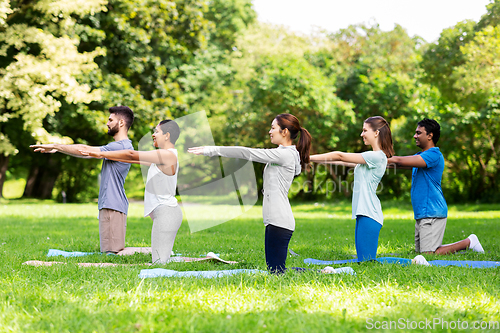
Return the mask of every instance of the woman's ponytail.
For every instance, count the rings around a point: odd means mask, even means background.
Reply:
[[[310,150],[312,138],[309,132],[305,128],[301,127],[299,121],[295,116],[290,114],[285,113],[279,115],[275,118],[282,131],[287,128],[290,133],[290,137],[292,141],[296,139],[300,131],[300,136],[299,141],[297,144],[297,150],[299,153],[301,164],[302,169],[305,170],[310,160]]]
[[[310,150],[312,138],[310,134],[304,127],[300,127],[300,136],[299,141],[297,145],[297,149],[299,153],[301,162],[301,166],[303,170],[305,170],[310,161]]]

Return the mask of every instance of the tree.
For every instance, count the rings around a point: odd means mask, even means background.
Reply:
[[[448,188],[451,200],[494,200],[499,197],[497,189],[500,179],[500,168],[498,164],[500,141],[498,134],[500,127],[500,107],[500,91],[497,77],[499,73],[497,57],[500,53],[500,29],[499,25],[500,1],[495,1],[487,6],[487,12],[478,23],[470,21],[463,22],[443,31],[437,43],[429,47],[424,56],[422,66],[426,72],[426,81],[437,87],[442,95],[444,107],[442,107],[441,118],[443,122],[443,137],[441,145],[447,159],[450,172]]]
[[[48,115],[53,115],[60,109],[62,101],[72,104],[89,102],[99,99],[99,91],[91,89],[89,85],[80,83],[78,78],[97,67],[93,59],[102,52],[99,48],[91,52],[78,52],[79,41],[72,30],[75,25],[75,17],[104,10],[102,0],[86,1],[75,7],[73,1],[64,0],[54,1],[41,0],[27,3],[3,0],[0,4],[0,155],[0,194],[10,156],[16,152],[9,137],[3,133],[8,121],[17,118],[22,119],[22,131],[30,132],[33,140],[69,142],[68,138],[50,135],[43,127],[42,121]],[[31,142],[23,142],[27,145]]]
[[[46,118],[52,132],[70,136],[76,142],[98,145],[107,140],[99,128],[105,124],[105,110],[112,105],[127,105],[135,111],[136,119],[128,135],[135,144],[154,127],[159,120],[184,115],[204,103],[207,90],[214,93],[223,83],[223,77],[234,40],[255,16],[248,0],[237,1],[215,0],[208,7],[206,1],[139,1],[119,0],[109,2],[106,11],[82,18],[79,22],[80,50],[91,51],[103,45],[104,54],[95,60],[100,67],[88,76],[86,82],[94,88],[102,90],[102,100],[87,107],[65,108],[55,116]],[[87,184],[97,182],[96,164],[76,159],[66,159],[62,166],[61,175],[56,184],[57,189],[66,191],[68,200],[85,200],[96,188]],[[133,173],[129,173],[127,184],[142,181],[137,179],[132,179]],[[219,76],[209,69],[213,67],[222,69]]]

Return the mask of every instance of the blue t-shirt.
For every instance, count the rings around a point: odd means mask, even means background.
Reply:
[[[125,179],[129,171],[131,165],[128,163],[120,162],[104,159],[103,162],[101,172],[101,179],[98,202],[98,209],[100,210],[104,208],[118,211],[127,214],[129,205],[128,200],[125,194],[124,185]],[[101,151],[134,150],[131,140],[126,139],[124,140],[116,141],[104,146],[100,147]]]
[[[424,168],[413,168],[412,175],[411,198],[415,219],[430,218],[443,218],[447,217],[447,205],[441,187],[441,181],[444,168],[444,158],[438,147],[433,147],[423,152],[419,152],[415,155],[420,155],[428,166]]]

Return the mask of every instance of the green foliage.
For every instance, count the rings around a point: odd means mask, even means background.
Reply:
[[[378,25],[354,25],[334,33],[324,32],[311,36],[297,35],[284,28],[258,22],[250,0],[160,0],[94,0],[75,3],[69,0],[24,2],[0,0],[0,153],[13,169],[26,168],[25,173],[32,174],[34,168],[44,168],[42,161],[32,156],[24,146],[37,141],[103,145],[111,139],[104,132],[108,107],[116,105],[127,105],[135,111],[136,120],[129,134],[135,145],[162,119],[178,117],[201,110],[207,111],[216,144],[270,147],[267,134],[269,124],[277,113],[286,112],[294,113],[313,136],[313,154],[336,150],[360,153],[366,149],[359,137],[363,119],[379,114],[390,121],[397,155],[413,154],[418,150],[411,139],[417,122],[425,117],[437,119],[442,125],[442,138],[439,144],[447,162],[442,186],[448,200],[497,200],[500,181],[499,153],[500,135],[499,111],[500,0],[492,1],[479,22],[464,21],[444,30],[436,43],[426,44],[420,37],[410,37],[404,28],[398,25],[390,31],[382,31]],[[97,192],[88,185],[97,183],[98,163],[53,155],[51,160],[60,162],[60,174],[54,193],[67,192],[70,200],[89,200]],[[316,168],[300,177],[304,186],[293,192],[300,195],[309,190],[309,196],[348,197],[352,172],[343,167],[319,172]],[[411,176],[408,172],[385,175],[381,197],[408,197]],[[332,193],[317,185],[328,181],[347,182],[344,190]],[[255,165],[260,182],[262,165]],[[130,181],[140,184],[140,176]]]
[[[81,67],[79,58],[86,57],[85,77],[76,72],[70,74],[63,66],[66,58],[61,58],[52,72],[50,66],[44,73],[52,78],[53,84],[36,77],[40,98],[49,98],[38,102],[44,107],[37,108],[37,118],[32,111],[26,118],[25,130],[30,130],[28,122],[37,121],[36,139],[45,142],[60,141],[59,136],[66,135],[64,143],[72,142],[101,145],[110,140],[102,133],[108,115],[103,111],[114,105],[127,105],[135,111],[136,120],[129,135],[135,144],[160,120],[188,112],[189,105],[184,100],[194,103],[184,91],[180,78],[186,75],[179,69],[192,63],[200,63],[196,56],[198,50],[206,49],[209,42],[214,45],[217,62],[224,62],[227,56],[224,47],[230,47],[242,29],[256,17],[248,1],[233,2],[215,1],[210,8],[205,1],[189,1],[179,0],[174,2],[166,1],[101,1],[89,2],[75,8],[68,19],[70,1],[41,2],[27,8],[26,24],[36,24],[44,29],[32,30],[44,35],[37,38],[53,45],[50,51],[59,53],[62,47],[73,47],[66,52],[73,60],[71,69]],[[66,191],[69,201],[89,199],[87,194],[96,192],[86,184],[97,182],[95,170],[96,163],[66,158],[62,164],[61,176],[56,185],[59,191]],[[78,96],[59,82],[60,95],[53,87],[58,84],[56,72],[69,81],[68,87],[74,86],[78,76],[81,89],[91,90],[101,95],[90,95],[85,101],[82,90]],[[35,50],[42,57],[52,57],[53,53],[46,56],[43,44]],[[4,35],[5,39],[13,42],[20,37],[12,33]],[[28,49],[31,45],[17,41],[15,47]],[[2,49],[7,57],[13,46],[5,44]],[[231,15],[218,15],[216,10],[231,10]],[[14,31],[18,34],[33,31],[23,27]],[[33,103],[22,104],[26,112],[33,108]],[[2,113],[5,121],[18,115]],[[9,148],[7,139],[2,139],[2,147]],[[52,20],[48,23],[41,19],[44,15]],[[29,71],[28,67],[18,61],[18,65]],[[12,85],[19,86],[19,82],[13,81]],[[214,24],[221,25],[214,31]],[[53,47],[63,42],[60,48]],[[33,86],[31,81],[25,85]]]
[[[427,50],[423,56],[422,67],[425,71],[425,81],[437,86],[444,98],[449,100],[453,100],[457,94],[461,93],[455,86],[456,76],[452,75],[455,67],[462,65],[465,60],[460,48],[469,42],[474,36],[474,28],[475,22],[471,21],[463,21],[452,27],[443,30],[439,39],[434,45],[427,46]]]
[[[254,22],[256,18],[256,13],[252,8],[252,4],[250,0],[215,0],[210,2],[205,17],[211,22],[210,33],[210,42],[217,46],[219,49],[230,50],[234,45],[236,40],[241,33],[246,30],[247,26]]]
[[[83,82],[82,77],[97,69],[94,59],[103,52],[100,47],[85,53],[78,49],[80,41],[75,31],[78,17],[92,15],[106,8],[103,0],[84,1],[76,7],[73,1],[64,0],[56,1],[39,0],[26,3],[15,1],[1,1],[0,7],[0,157],[2,161],[0,169],[0,193],[5,175],[5,169],[10,160],[5,157],[25,150],[27,146],[37,141],[47,142],[72,143],[72,139],[55,132],[50,134],[43,126],[44,119],[60,111],[64,104],[76,106],[90,103],[100,98],[100,91]],[[36,175],[33,169],[39,167],[32,163],[31,157],[26,155],[19,158],[24,167],[30,166],[30,175]],[[41,192],[51,193],[51,180]],[[31,179],[27,184],[34,184],[35,179]],[[59,168],[52,168],[55,174]],[[58,176],[53,174],[49,179]]]
[[[8,156],[12,154],[14,155],[18,153],[18,151],[15,147],[15,146],[11,144],[10,140],[2,133],[0,133],[0,150],[4,155]]]
[[[397,25],[394,30],[387,32],[381,31],[378,26],[353,26],[331,37],[334,54],[343,53],[343,61],[338,63],[339,70],[337,80],[338,94],[341,99],[352,101],[356,116],[349,132],[344,134],[352,139],[354,133],[358,134],[364,120],[371,116],[380,115],[391,121],[412,113],[410,106],[418,83],[419,72],[417,68],[419,57],[417,49],[418,41],[410,38],[404,29]],[[363,149],[360,141],[346,140],[340,149],[353,150],[357,152]]]
[[[234,79],[235,70],[230,63],[230,58],[224,50],[211,46],[205,50],[198,52],[192,61],[180,67],[181,75],[178,80],[183,90],[183,97],[185,102],[189,105],[191,110],[196,111],[204,110],[212,116],[217,115],[222,115],[226,112],[232,96],[231,91],[231,86]]]
[[[267,131],[274,116],[281,113],[295,114],[315,139],[315,149],[323,149],[334,144],[339,139],[334,134],[324,131],[325,128],[333,127],[340,114],[344,115],[349,111],[349,104],[341,101],[335,96],[334,91],[320,71],[308,63],[305,59],[291,56],[283,57],[270,56],[262,58],[260,63],[254,69],[256,74],[249,84],[252,100],[248,106],[248,110],[253,110],[255,114],[246,111],[246,114],[251,115],[240,133],[260,142],[267,141]],[[245,113],[239,117],[245,122]],[[250,131],[258,135],[250,135]]]
[[[23,129],[33,134],[34,140],[45,140],[52,138],[42,126],[43,119],[48,115],[52,115],[61,108],[61,99],[71,104],[88,103],[99,98],[99,91],[92,91],[88,85],[79,83],[78,78],[97,67],[93,60],[101,52],[99,48],[91,52],[78,52],[78,39],[72,38],[64,33],[65,29],[71,30],[75,23],[74,17],[102,10],[102,1],[87,1],[83,6],[74,7],[72,1],[35,1],[26,6],[10,1],[2,2],[2,13],[11,15],[3,18],[0,27],[0,96],[2,100],[0,107],[0,131],[3,124],[12,118],[22,117],[24,123]],[[6,146],[5,154],[14,152]],[[8,138],[4,135],[2,141],[8,142]],[[48,28],[44,30],[39,28],[42,25]],[[20,7],[11,7],[12,4]]]
[[[6,20],[9,14],[10,14],[13,12],[11,7],[10,5],[10,1],[8,0],[1,0],[0,3],[0,27],[4,26],[6,24]]]
[[[422,65],[426,72],[426,80],[438,88],[442,96],[440,117],[443,121],[443,135],[442,146],[454,179],[449,188],[454,200],[498,200],[497,189],[500,179],[500,168],[497,163],[500,146],[500,139],[498,135],[500,128],[499,114],[500,90],[497,82],[498,70],[499,39],[500,35],[498,15],[500,2],[495,1],[487,6],[489,12],[477,23],[470,21],[460,23],[444,31],[436,44],[430,46],[424,55]]]
[[[492,95],[498,95],[500,85],[497,79],[500,73],[499,67],[500,63],[498,59],[500,55],[500,26],[489,26],[482,30],[477,32],[474,39],[469,43],[461,47],[461,53],[465,56],[465,61],[463,65],[456,68],[453,74],[455,81],[454,88],[462,93],[456,96],[456,101],[462,105],[475,107],[487,104],[488,98]]]

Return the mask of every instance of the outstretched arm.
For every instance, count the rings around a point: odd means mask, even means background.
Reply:
[[[62,144],[42,144],[40,145],[32,145],[29,147],[34,149],[34,152],[47,153],[53,153],[58,152],[66,154],[74,157],[85,158],[90,158],[90,156],[85,156],[80,154],[80,151],[83,150],[90,152],[100,152],[100,148],[81,144],[64,145]]]
[[[97,152],[81,151],[81,154],[84,155],[96,158],[104,158],[116,161],[124,162],[129,163],[149,165],[152,163],[159,165],[171,166],[175,166],[177,163],[177,157],[171,152],[167,150],[163,149],[158,149],[151,151],[120,150],[114,151],[101,151]]]
[[[213,156],[218,156],[242,159],[260,163],[274,163],[281,164],[291,158],[291,154],[285,149],[260,149],[236,146],[232,147],[216,146],[206,146],[202,147],[193,147],[188,149],[188,152],[198,155]]]
[[[359,164],[367,164],[363,157],[361,153],[347,153],[336,151],[332,152],[323,154],[311,155],[310,158],[311,161],[317,163],[343,162],[342,166],[343,165],[348,166]]]
[[[342,166],[352,168],[356,167],[357,164],[356,163],[352,163],[339,161],[329,161],[325,162],[318,162],[316,163],[323,164],[339,165]]]
[[[416,167],[419,168],[424,168],[428,166],[422,157],[418,155],[413,155],[411,156],[394,156],[388,159],[387,163],[388,167],[396,168],[409,169]]]

